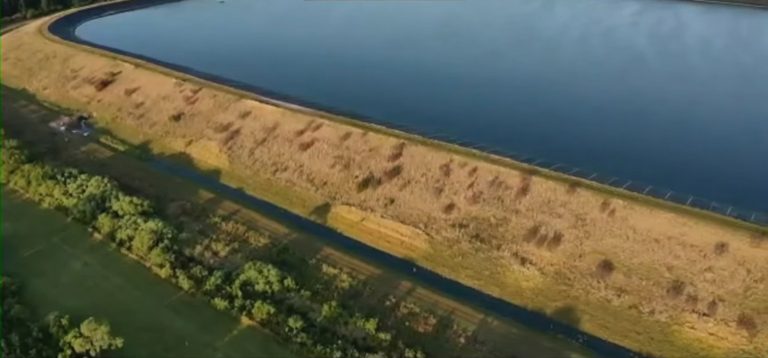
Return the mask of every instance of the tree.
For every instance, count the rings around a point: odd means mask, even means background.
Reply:
[[[205,282],[203,288],[204,292],[209,293],[214,293],[220,290],[223,285],[224,281],[224,272],[220,270],[216,270],[208,278]]]
[[[107,322],[97,320],[91,317],[82,322],[79,326],[72,328],[68,316],[55,313],[49,317],[49,325],[51,333],[58,338],[60,350],[59,358],[100,357],[104,352],[121,348],[124,343],[124,339],[112,335],[110,326]]]
[[[304,328],[305,324],[303,320],[300,316],[296,315],[293,315],[288,318],[286,326],[286,330],[287,332],[292,334],[296,334],[302,330]]]
[[[275,314],[276,310],[274,306],[264,301],[259,300],[255,302],[253,307],[251,311],[252,316],[255,321],[260,323],[265,321],[273,315]]]
[[[151,204],[146,200],[120,193],[112,197],[109,203],[109,208],[116,214],[121,217],[130,216],[145,215],[151,213],[152,209]]]
[[[297,286],[293,279],[286,275],[281,271],[272,265],[258,261],[252,261],[245,265],[236,279],[232,284],[231,289],[233,294],[237,297],[244,297],[249,293],[256,293],[272,295],[279,293],[285,290],[294,290]]]
[[[336,301],[329,301],[331,302],[326,302],[322,304],[320,315],[320,320],[331,320],[337,317],[341,313],[341,309]]]
[[[29,312],[18,299],[19,287],[15,282],[6,277],[2,277],[0,284],[2,307],[1,323],[2,333],[0,356],[7,358],[26,358],[30,357],[49,358],[55,357],[56,347],[52,338],[33,321]]]

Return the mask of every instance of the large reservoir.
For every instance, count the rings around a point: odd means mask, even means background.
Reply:
[[[75,34],[86,41],[207,73],[305,104],[413,129],[419,133],[432,134],[555,162],[614,177],[630,179],[751,210],[768,212],[768,10],[673,0],[453,0],[414,1],[188,0],[119,13],[89,21],[78,27]]]

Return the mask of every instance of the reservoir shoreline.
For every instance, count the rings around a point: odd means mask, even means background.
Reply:
[[[752,356],[763,348],[762,340],[747,341],[732,323],[747,303],[758,300],[736,293],[715,319],[693,315],[675,303],[661,303],[653,310],[670,318],[659,319],[635,308],[634,300],[643,304],[662,302],[668,274],[658,274],[659,262],[668,262],[667,268],[699,289],[703,301],[742,281],[742,272],[764,272],[766,249],[759,246],[766,229],[736,220],[658,200],[463,147],[258,96],[127,56],[63,40],[47,32],[49,21],[41,21],[3,37],[3,78],[10,86],[29,90],[40,98],[73,109],[94,112],[95,121],[129,142],[169,154],[178,154],[220,174],[220,181],[303,217],[324,224],[371,247],[406,260],[448,278],[525,308],[553,315],[564,301],[571,304],[581,313],[580,329],[638,351],[670,356]],[[592,271],[600,257],[608,257],[619,263],[619,272],[612,282],[596,283]],[[730,243],[731,254],[716,261],[714,271],[707,271],[708,252],[718,239]],[[526,234],[535,228],[566,241],[543,246],[527,244]],[[622,301],[612,302],[610,292],[621,292]],[[106,89],[95,86],[105,78],[112,80]],[[317,208],[327,208],[324,218],[316,217]],[[480,228],[484,241],[471,232]],[[667,253],[678,255],[674,261],[663,255]],[[753,312],[762,318],[759,307]]]
[[[314,103],[298,98],[277,93],[260,87],[200,71],[181,65],[91,42],[78,37],[75,33],[77,27],[83,23],[102,17],[183,0],[124,0],[110,3],[99,4],[71,11],[62,16],[58,16],[46,26],[42,33],[45,37],[58,42],[82,45],[84,49],[97,49],[101,55],[116,56],[122,60],[136,63],[173,76],[180,77],[235,94],[248,97],[261,102],[343,123],[349,125],[432,145],[455,152],[464,153],[498,164],[502,163],[527,170],[535,170],[552,179],[573,182],[615,195],[676,210],[681,209],[689,213],[749,227],[768,228],[768,213],[738,208],[731,205],[635,181],[630,178],[619,178],[570,166],[566,163],[554,162],[517,153],[512,153],[483,145],[399,125],[389,121]],[[692,0],[696,2],[730,4],[726,1]]]

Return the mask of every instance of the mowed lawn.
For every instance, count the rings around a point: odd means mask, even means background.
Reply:
[[[22,281],[24,300],[41,316],[54,310],[69,314],[78,321],[90,315],[109,320],[115,333],[125,338],[125,346],[115,357],[148,358],[174,357],[185,358],[221,358],[296,357],[271,335],[254,327],[243,325],[234,317],[214,309],[204,300],[184,293],[171,284],[156,276],[143,266],[111,248],[108,244],[94,240],[83,226],[69,221],[59,213],[39,208],[33,203],[22,200],[11,192],[2,190],[2,267],[4,274]]]

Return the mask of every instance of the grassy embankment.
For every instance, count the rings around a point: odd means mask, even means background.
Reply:
[[[482,249],[423,237],[418,230],[378,216],[333,204],[326,223],[371,245],[400,256],[412,258],[419,263],[460,281],[531,308],[553,313],[564,305],[574,305],[581,316],[581,325],[589,331],[635,348],[664,353],[671,356],[724,354],[735,347],[758,344],[759,340],[747,342],[729,327],[741,310],[760,311],[760,296],[730,299],[728,311],[722,311],[716,321],[711,317],[697,318],[688,311],[696,312],[709,300],[719,296],[723,285],[709,283],[697,292],[690,292],[697,285],[692,281],[707,275],[698,261],[691,262],[679,259],[670,261],[658,253],[668,253],[679,255],[706,251],[711,239],[719,236],[731,243],[734,252],[730,256],[747,252],[742,249],[745,239],[754,234],[737,233],[717,227],[713,229],[712,215],[704,212],[695,212],[697,217],[689,220],[675,217],[677,225],[671,226],[663,221],[670,218],[669,213],[682,213],[687,218],[692,211],[686,208],[673,206],[646,198],[633,198],[633,194],[625,193],[614,189],[576,180],[580,184],[579,193],[567,198],[604,195],[614,201],[620,193],[629,202],[618,210],[632,211],[631,217],[639,213],[646,216],[629,223],[611,223],[587,217],[589,226],[611,228],[603,233],[566,232],[566,240],[560,252],[566,249],[572,235],[606,235],[622,243],[605,242],[611,246],[601,246],[595,251],[578,251],[569,255],[562,254],[574,267],[564,268],[561,278],[550,272],[544,277],[529,277],[506,269],[504,260],[499,260],[493,252],[489,255]],[[242,187],[254,194],[300,214],[309,216],[314,209],[326,203],[326,195],[282,181],[253,175],[249,168],[241,163],[224,161],[225,165],[215,157],[206,154],[215,153],[217,147],[199,148],[190,147],[188,151],[200,166],[216,170],[216,175],[227,183]],[[108,89],[105,96],[75,89],[88,98],[87,104],[80,98],[49,92],[42,85],[35,85],[40,94],[74,108],[99,108],[100,122],[119,136],[136,144],[143,144],[158,152],[173,153],[179,151],[178,141],[185,141],[183,129],[175,129],[175,135],[156,136],[131,122],[141,117],[131,118],[131,114],[119,110],[118,104],[108,97],[126,87],[119,79],[116,90]],[[618,266],[617,272],[626,277],[640,277],[645,281],[633,287],[619,287],[611,294],[622,299],[637,297],[637,303],[608,304],[594,300],[605,292],[605,286],[594,287],[591,271],[576,280],[568,275],[577,271],[579,261],[599,260],[603,256],[612,257]],[[451,153],[461,160],[467,159],[517,171],[530,171],[528,167],[502,159],[354,121],[318,114],[318,116],[349,127],[404,140],[412,144]],[[677,303],[674,297],[664,297],[663,290],[675,276],[685,276],[690,282],[689,295],[702,295],[702,301],[692,309],[679,310],[683,302]],[[537,196],[543,181],[554,179],[564,187],[574,182],[555,173],[536,171],[536,186],[530,196]],[[233,93],[246,98],[254,97],[157,68],[150,65],[151,69],[185,79],[192,84],[201,84],[208,88],[218,89],[222,93]],[[595,204],[595,198],[572,204],[570,216],[581,217],[576,207],[587,208]],[[532,212],[540,217],[534,220],[551,220],[546,217],[554,204],[549,203],[547,207],[536,207]],[[658,287],[660,292],[655,296],[662,296],[661,302],[650,303],[642,297],[655,290],[646,287]],[[532,258],[542,261],[541,269],[548,269],[546,261],[560,255],[544,252]],[[646,232],[655,229],[648,225],[649,220],[669,231],[647,236]],[[693,248],[674,247],[675,242],[687,237],[698,237],[700,242],[687,241],[683,244]],[[154,125],[150,117],[157,113],[164,116],[162,108],[155,108],[141,122]],[[183,126],[204,131],[204,127],[196,126],[193,118],[184,118]],[[630,248],[631,243],[643,243],[653,250],[652,256],[636,247]],[[715,270],[722,276],[733,270],[731,265]],[[640,266],[630,265],[629,261],[636,258],[644,259]],[[527,223],[521,212],[512,222]],[[726,219],[731,224],[750,230],[758,230]],[[648,317],[649,312],[658,312],[663,318]],[[635,252],[634,257],[623,257],[621,252]],[[670,263],[664,272],[657,262]],[[626,225],[626,230],[620,231],[610,226]],[[716,331],[698,335],[698,330],[711,331],[713,326]],[[752,278],[754,285],[760,285],[760,277]],[[659,241],[663,235],[677,240]],[[750,260],[760,255],[760,250],[756,247],[754,254]],[[594,265],[587,262],[582,269],[592,269]],[[354,201],[358,198],[342,197],[342,201]],[[706,334],[726,339],[709,339]],[[206,159],[210,160],[215,165],[205,166]],[[644,215],[650,210],[659,211],[651,215]],[[101,64],[100,71],[111,67]],[[524,233],[519,230],[510,237]],[[397,201],[403,200],[406,196],[398,196]],[[754,266],[754,261],[747,261],[749,266]],[[131,76],[123,75],[129,82]],[[739,277],[743,273],[739,272],[733,277]],[[129,59],[122,59],[128,62],[137,63]],[[103,56],[116,57],[98,52]],[[65,66],[60,73],[68,71]],[[567,285],[577,283],[575,288]],[[660,297],[650,297],[656,301]],[[71,71],[78,68],[70,66]]]
[[[25,300],[38,312],[56,311],[69,313],[78,319],[91,315],[106,319],[111,323],[113,331],[125,338],[125,347],[114,355],[118,357],[232,357],[295,357],[269,334],[214,309],[204,300],[190,296],[171,284],[154,275],[138,263],[126,257],[103,242],[93,241],[88,231],[80,225],[67,220],[64,216],[51,210],[42,209],[10,192],[3,190],[2,195],[3,216],[2,235],[4,273],[19,279],[23,283]]]
[[[302,233],[297,233],[290,227],[238,203],[223,199],[188,182],[150,169],[140,158],[147,153],[113,139],[106,135],[101,140],[110,143],[109,146],[83,139],[76,136],[65,142],[62,136],[54,134],[44,124],[57,115],[41,106],[31,97],[11,89],[4,89],[3,100],[8,105],[3,108],[4,126],[8,133],[23,140],[34,152],[61,163],[116,178],[125,186],[140,194],[151,198],[163,208],[169,208],[183,202],[198,205],[206,210],[240,222],[255,230],[268,232],[276,239],[285,240],[290,246],[308,257],[340,267],[372,283],[380,294],[401,295],[421,307],[428,307],[440,314],[448,314],[460,324],[474,332],[487,346],[489,356],[502,356],[512,354],[517,356],[580,357],[591,356],[576,345],[555,337],[535,333],[517,324],[497,319],[485,312],[443,296],[427,287],[364,261],[353,254],[328,245],[321,240]],[[244,246],[240,252],[234,250],[230,256],[236,257],[253,250]],[[187,220],[177,214],[174,219]]]

